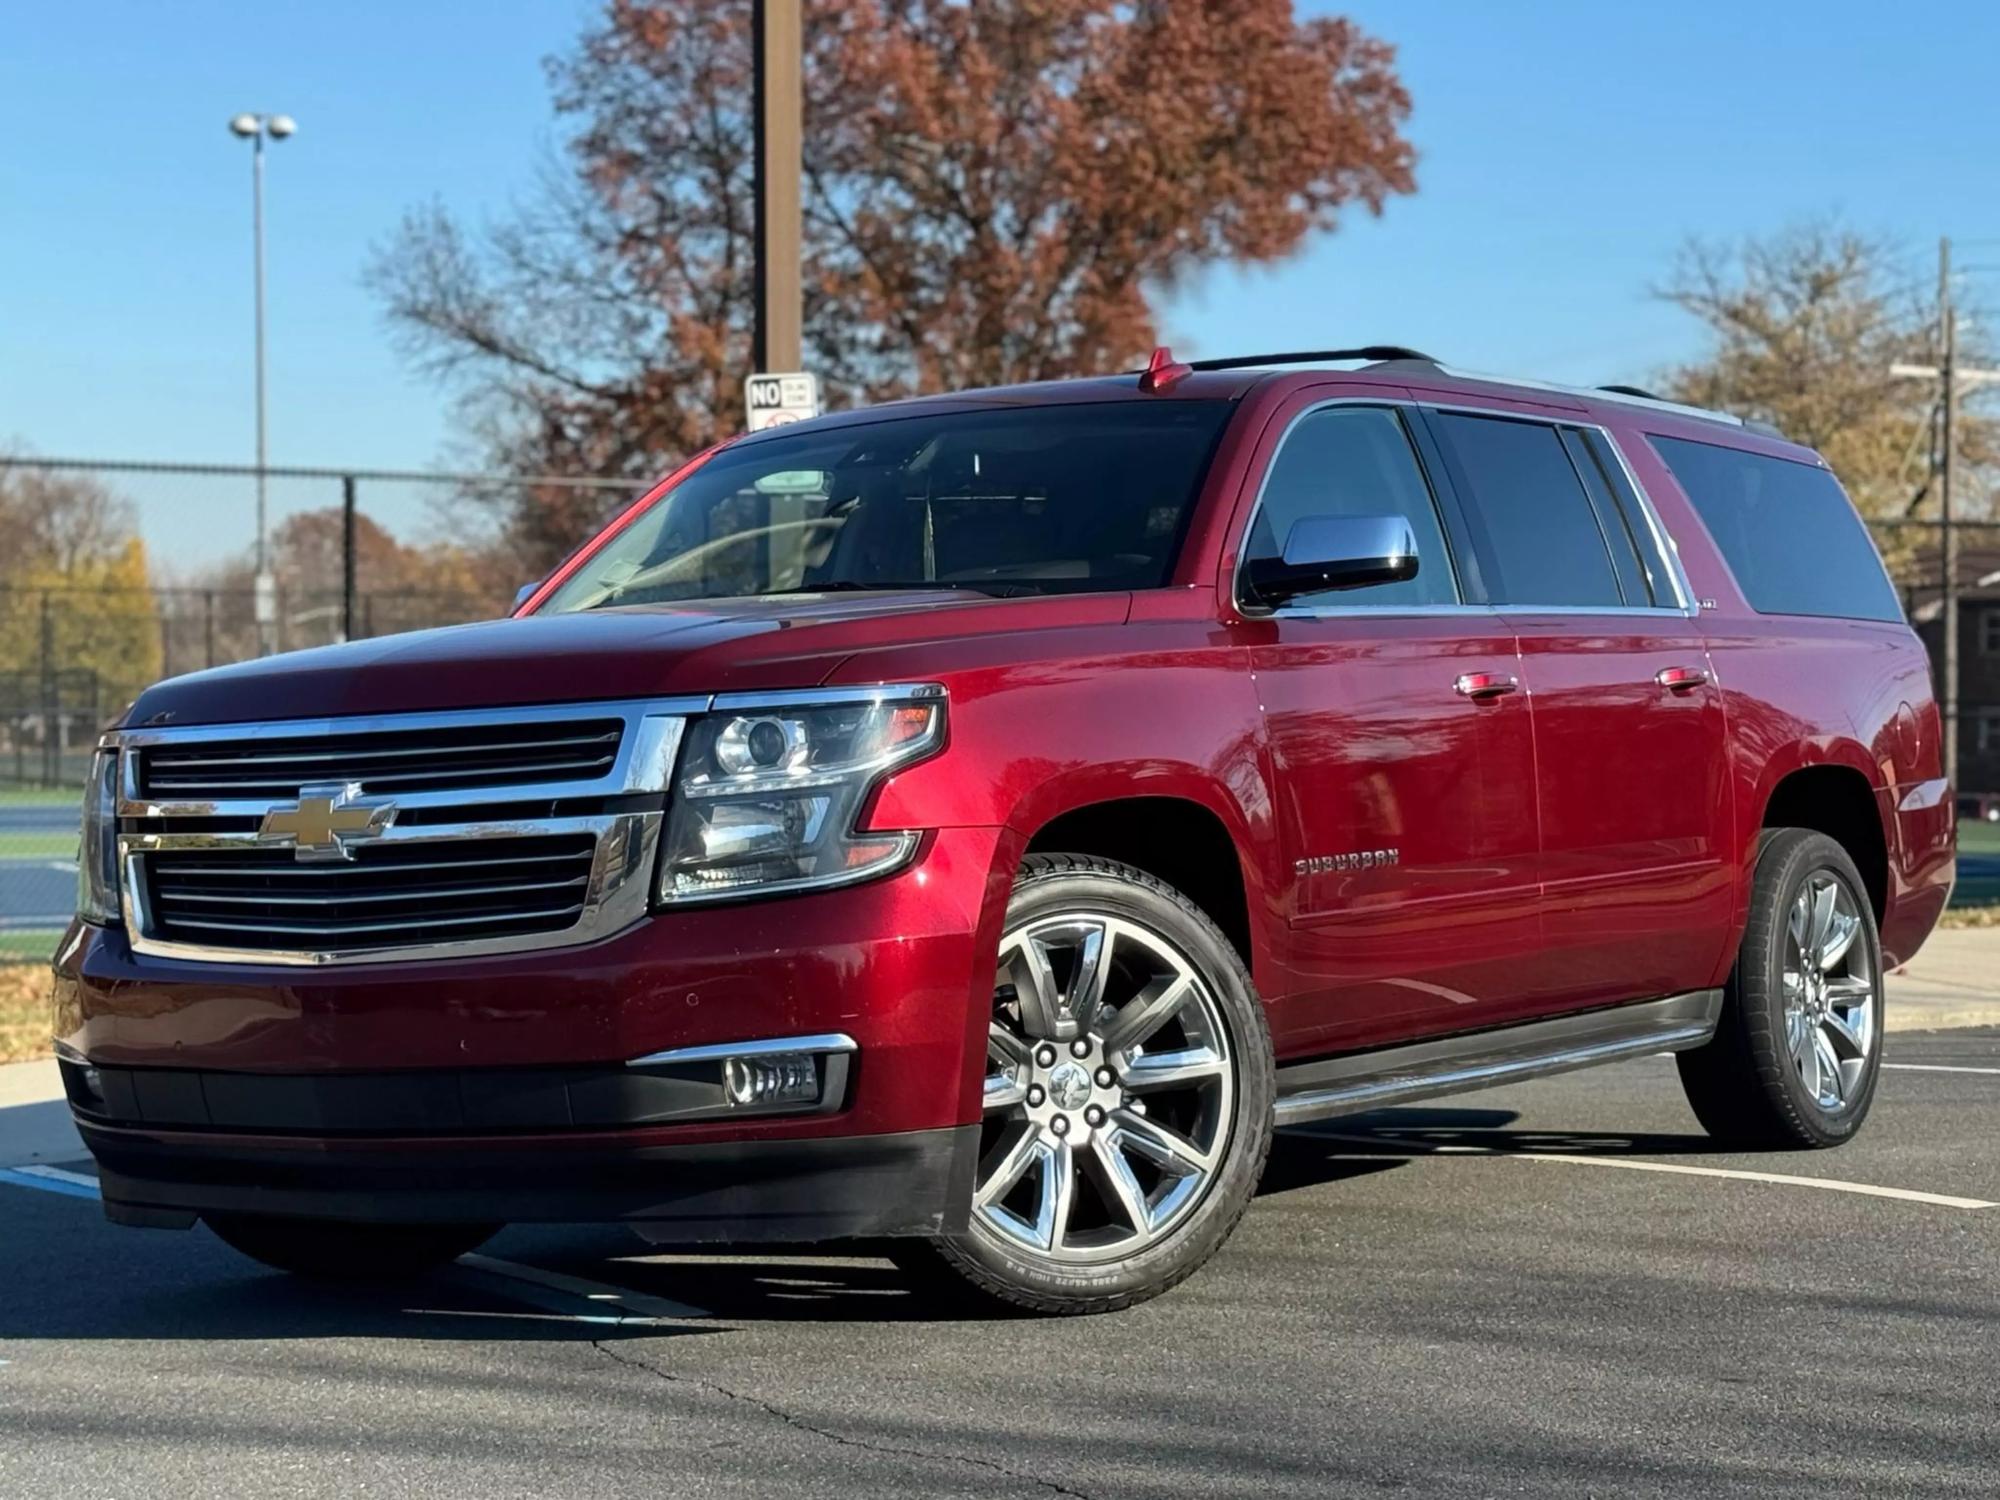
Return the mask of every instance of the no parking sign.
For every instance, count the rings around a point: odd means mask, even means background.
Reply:
[[[820,411],[817,378],[812,373],[796,372],[752,375],[745,380],[746,428],[751,432],[816,416]]]

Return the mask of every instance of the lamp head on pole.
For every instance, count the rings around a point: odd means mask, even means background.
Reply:
[[[297,123],[291,116],[280,114],[265,116],[245,112],[232,117],[228,123],[229,130],[239,138],[254,139],[267,135],[274,140],[286,139],[296,133]]]

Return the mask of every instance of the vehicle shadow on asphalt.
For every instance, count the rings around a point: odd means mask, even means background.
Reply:
[[[1533,1153],[1587,1156],[1675,1156],[1719,1154],[1729,1149],[1704,1133],[1554,1131],[1505,1129],[1520,1117],[1517,1111],[1503,1109],[1406,1107],[1371,1111],[1280,1131],[1278,1139],[1301,1141],[1325,1151],[1332,1176],[1347,1175],[1357,1159],[1406,1161],[1418,1156],[1450,1152],[1474,1152],[1484,1154]]]
[[[154,1286],[136,1272],[121,1287],[95,1286],[88,1295],[46,1297],[0,1305],[0,1342],[41,1340],[278,1341],[357,1338],[576,1343],[725,1331],[708,1325],[629,1325],[587,1322],[538,1312],[466,1284],[450,1272],[395,1285],[345,1287],[303,1282],[275,1274],[239,1274],[212,1264],[202,1280]]]

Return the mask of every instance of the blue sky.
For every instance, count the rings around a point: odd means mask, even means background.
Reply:
[[[591,8],[581,0],[483,0],[481,5],[350,0],[338,6],[110,0],[73,4],[0,4],[0,440],[47,454],[248,462],[251,450],[248,149],[224,130],[238,109],[288,111],[301,129],[268,160],[272,462],[429,468],[453,457],[449,398],[400,362],[357,275],[407,207],[434,197],[475,220],[528,193],[555,140],[540,59],[568,45]],[[1939,2],[1886,13],[1877,3],[1675,3],[1356,0],[1301,11],[1342,11],[1396,45],[1414,101],[1419,190],[1272,269],[1216,271],[1180,292],[1163,319],[1176,348],[1202,354],[1394,339],[1467,366],[1587,382],[1639,378],[1698,347],[1696,329],[1648,295],[1690,233],[1731,239],[1826,213],[1894,239],[1912,281],[1931,278],[1939,233],[1961,240],[1970,287],[2000,288],[2000,114],[1991,105],[2000,5]],[[184,567],[246,542],[248,530],[184,484],[132,484],[154,554]],[[381,520],[406,531],[425,523],[416,501],[384,490],[373,500]],[[286,491],[278,507],[327,498]]]

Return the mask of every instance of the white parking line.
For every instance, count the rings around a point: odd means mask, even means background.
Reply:
[[[93,1195],[97,1194],[100,1185],[95,1177],[54,1166],[37,1164],[20,1167],[15,1169],[28,1175],[71,1184],[89,1189]]]
[[[1893,1063],[1884,1062],[1881,1066],[1885,1069],[1950,1073],[1992,1075],[2000,1075],[2000,1067],[1986,1067],[1946,1065]]]
[[[1894,1199],[1965,1210],[1980,1210],[2000,1207],[1995,1202],[1834,1179],[1613,1158],[1597,1156],[1503,1151],[1494,1154],[1519,1156],[1525,1159],[1757,1182]]]
[[[45,1175],[44,1169],[31,1166],[16,1168],[0,1168],[0,1183],[73,1197],[95,1199],[100,1195],[94,1180],[88,1186]]]
[[[1825,1178],[1628,1159],[1598,1155],[1539,1152],[1488,1146],[1455,1144],[1441,1145],[1389,1134],[1375,1135],[1316,1132],[1321,1138],[1375,1146],[1407,1147],[1428,1154],[1481,1155],[1763,1183],[1886,1198],[1964,1210],[2000,1209],[2000,1204],[1983,1200]]]
[[[577,1322],[611,1325],[657,1326],[712,1317],[709,1311],[606,1284],[480,1254],[460,1256],[458,1265],[473,1274],[472,1278],[499,1294]],[[101,1187],[96,1177],[51,1166],[35,1165],[0,1170],[0,1184],[32,1188],[65,1196],[101,1199]]]

